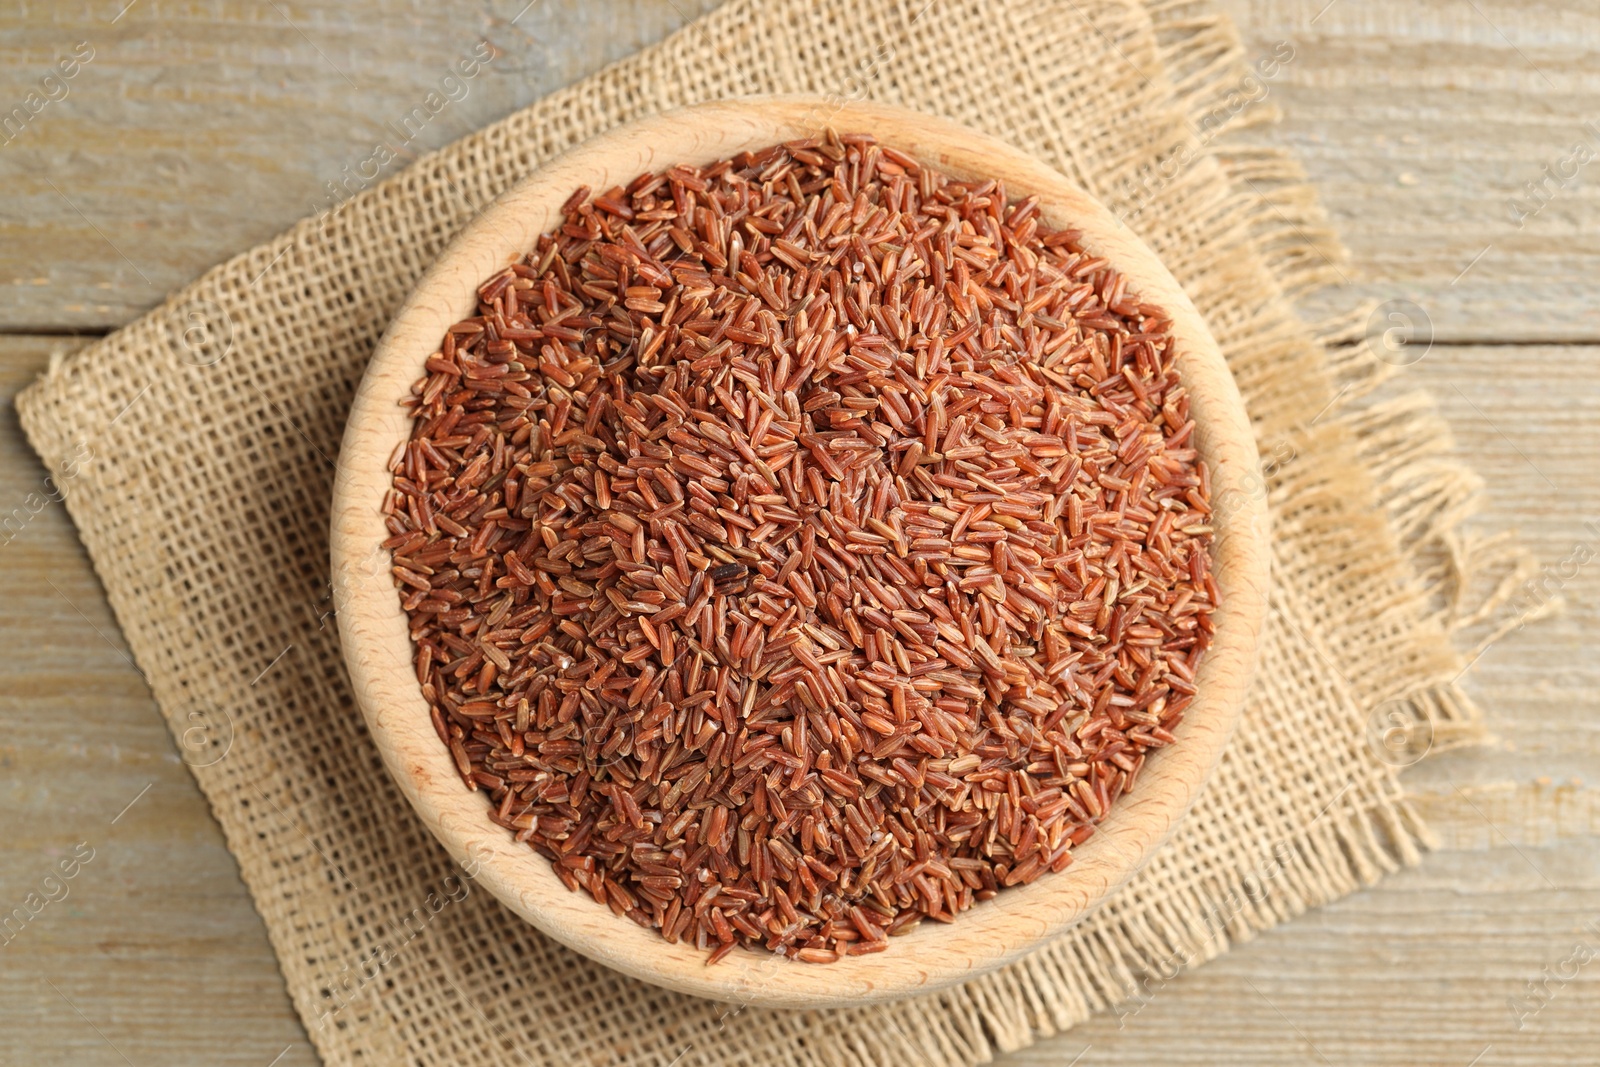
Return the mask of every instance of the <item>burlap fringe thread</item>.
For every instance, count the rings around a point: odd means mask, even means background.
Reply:
[[[1432,724],[1441,742],[1458,743],[1481,735],[1480,714],[1457,684],[1465,660],[1450,643],[1473,627],[1505,627],[1504,606],[1527,563],[1505,539],[1473,539],[1463,532],[1480,488],[1473,474],[1451,458],[1449,433],[1423,394],[1385,391],[1386,370],[1362,347],[1365,311],[1310,338],[1296,321],[1211,324],[1225,345],[1249,334],[1240,372],[1265,456],[1285,447],[1290,458],[1312,445],[1343,438],[1370,469],[1339,472],[1282,462],[1267,483],[1281,535],[1348,546],[1326,569],[1326,581],[1367,582],[1391,592],[1372,614],[1381,641],[1335,648],[1301,634],[1329,666],[1330,685],[1346,687],[1360,708],[1389,703],[1416,722]],[[909,1062],[964,1067],[1069,1028],[1094,1012],[1127,1003],[1187,966],[1220,955],[1232,944],[1418,860],[1431,836],[1398,787],[1363,811],[1339,805],[1279,843],[1262,865],[1202,884],[1172,884],[1143,911],[1113,922],[1089,920],[1074,934],[1007,970],[931,998],[939,1010],[925,1012],[928,1000],[870,1009],[857,1017],[879,1024],[829,1028],[825,1040],[795,1042],[785,1061],[853,1067]],[[1243,135],[1272,117],[1271,106],[1248,109],[1212,131],[1221,139],[1193,169],[1220,166],[1230,195],[1206,205],[1206,222],[1218,232],[1243,230],[1271,273],[1285,303],[1338,280],[1344,254],[1299,166],[1282,150],[1245,143]],[[1195,0],[1147,3],[1142,31],[1157,47],[1131,55],[1150,81],[1142,93],[1177,100],[1189,127],[1196,130],[1248,73],[1232,24]],[[1282,360],[1313,360],[1334,378],[1335,401],[1321,412],[1307,412],[1300,398],[1245,376]],[[290,944],[274,939],[301,1013],[311,1021],[319,1007]],[[308,223],[218,270],[249,261],[258,269],[305,234]],[[1273,601],[1302,608],[1317,590],[1278,588]],[[1391,544],[1413,573],[1402,576],[1369,545]],[[1229,276],[1196,280],[1169,257],[1175,273],[1193,285],[1231,285]],[[1163,196],[1188,196],[1197,184],[1183,176]],[[1494,588],[1474,601],[1470,592],[1487,582]],[[204,279],[168,304],[194,297]],[[43,434],[24,405],[30,435]],[[809,1016],[796,1016],[796,1033],[810,1026]]]

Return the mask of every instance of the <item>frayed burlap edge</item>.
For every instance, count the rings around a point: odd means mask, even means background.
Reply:
[[[1373,714],[1371,743],[1381,745],[1383,732],[1399,725],[1409,748],[1391,754],[1393,788],[1383,802],[1359,812],[1337,812],[1303,835],[1276,843],[1261,866],[1214,890],[1167,897],[1148,915],[1087,937],[1073,935],[1028,961],[1031,982],[1004,975],[1012,996],[976,997],[949,1006],[977,1013],[1000,1051],[1013,1051],[1111,1008],[1130,1016],[1177,973],[1306,910],[1373,884],[1386,873],[1417,863],[1434,838],[1398,782],[1398,771],[1440,749],[1484,740],[1481,711],[1459,684],[1473,653],[1527,617],[1507,611],[1512,593],[1533,563],[1507,534],[1475,535],[1466,526],[1481,505],[1482,482],[1454,452],[1452,435],[1425,391],[1385,389],[1397,370],[1376,358],[1367,332],[1377,303],[1367,300],[1332,322],[1288,324],[1282,345],[1264,359],[1292,354],[1307,331],[1320,352],[1328,403],[1314,412],[1252,408],[1264,461],[1284,442],[1291,458],[1266,478],[1273,501],[1308,493],[1340,503],[1318,517],[1366,549],[1329,562],[1353,580],[1380,577],[1392,595],[1373,607],[1373,624],[1388,635],[1381,657],[1359,647],[1331,648],[1301,633]],[[1250,231],[1256,251],[1288,304],[1346,280],[1347,257],[1299,163],[1284,148],[1240,142],[1239,134],[1278,120],[1271,105],[1232,111],[1226,100],[1252,73],[1232,22],[1199,1],[1146,3],[1172,89],[1192,130],[1230,111],[1232,116],[1211,128],[1210,148],[1234,191],[1222,214]],[[1313,488],[1297,483],[1295,439],[1310,435],[1339,440],[1364,462]],[[1473,644],[1466,636],[1488,620],[1491,632]],[[1275,603],[1295,595],[1276,588]]]
[[[1358,703],[1373,708],[1372,743],[1397,726],[1408,748],[1390,754],[1395,772],[1438,750],[1485,739],[1481,712],[1459,683],[1475,652],[1531,616],[1510,611],[1510,598],[1534,564],[1507,534],[1478,535],[1467,527],[1482,502],[1482,482],[1455,454],[1451,433],[1425,390],[1389,388],[1397,369],[1375,358],[1369,333],[1376,302],[1364,302],[1336,320],[1309,326],[1322,354],[1330,401],[1308,417],[1253,408],[1264,460],[1287,442],[1289,460],[1267,479],[1273,499],[1314,494],[1347,503],[1319,516],[1361,545],[1389,548],[1391,553],[1362,551],[1331,562],[1357,580],[1379,569],[1394,595],[1374,609],[1373,624],[1389,635],[1382,656],[1363,655],[1363,648],[1320,649],[1331,667],[1352,687],[1361,679]],[[1153,921],[1129,922],[1091,937],[1072,936],[1029,961],[1032,980],[1009,997],[975,998],[963,1007],[978,1014],[1000,1050],[1013,1050],[1112,1008],[1131,1015],[1181,969],[1225,953],[1227,946],[1420,860],[1420,851],[1435,841],[1396,779],[1387,801],[1358,813],[1341,812],[1263,861],[1277,882],[1270,893],[1254,871],[1209,894],[1191,893],[1164,899]],[[1277,119],[1271,106],[1243,110],[1217,128],[1211,148],[1234,190],[1228,213],[1249,229],[1262,260],[1290,302],[1342,281],[1347,258],[1299,164],[1286,149],[1238,142],[1239,133]],[[1146,4],[1164,61],[1191,129],[1215,115],[1250,72],[1231,21],[1189,0]],[[1364,462],[1315,487],[1297,484],[1295,439],[1314,434],[1339,439]],[[1062,999],[1064,987],[1081,995]]]

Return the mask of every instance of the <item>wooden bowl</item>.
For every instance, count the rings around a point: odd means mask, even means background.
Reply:
[[[455,240],[417,286],[378,345],[349,415],[334,491],[331,538],[337,617],[354,692],[387,767],[430,830],[485,888],[542,932],[611,968],[671,989],[742,1004],[794,1008],[857,1004],[933,991],[993,970],[1061,935],[1127,879],[1166,838],[1203,787],[1239,717],[1256,656],[1268,590],[1268,531],[1263,501],[1246,478],[1257,470],[1257,453],[1240,395],[1213,338],[1180,287],[1147,247],[1094,200],[1050,168],[994,138],[934,117],[874,104],[834,105],[814,98],[778,97],[710,103],[653,116],[604,134],[551,161],[494,203]],[[558,218],[559,207],[579,185],[602,190],[677,163],[703,164],[778,142],[817,134],[825,124],[844,132],[864,132],[956,177],[1000,178],[1013,198],[1039,194],[1045,223],[1082,231],[1084,244],[1128,276],[1132,289],[1169,312],[1201,453],[1211,468],[1214,499],[1231,505],[1218,509],[1214,569],[1223,597],[1215,639],[1198,672],[1198,692],[1171,747],[1152,753],[1135,792],[1121,798],[1069,868],[975,905],[952,924],[922,923],[879,953],[817,966],[742,947],[713,967],[693,945],[673,944],[561,884],[548,861],[489,821],[487,797],[465,789],[433,727],[413,669],[413,646],[381,542],[388,536],[379,509],[392,480],[387,463],[412,426],[400,405],[450,324],[476,313],[475,287],[531,249]]]

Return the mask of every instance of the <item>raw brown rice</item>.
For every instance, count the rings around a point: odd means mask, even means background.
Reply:
[[[828,135],[697,168],[679,167],[566,203],[561,228],[479,289],[479,315],[451,327],[407,401],[415,420],[386,503],[395,576],[415,641],[417,678],[465,785],[488,793],[491,818],[550,859],[559,878],[621,914],[721,957],[742,943],[817,963],[886,948],[888,937],[927,917],[944,922],[995,892],[1063,868],[1183,717],[1219,595],[1210,571],[1209,490],[1165,317],[1069,232],[1045,228],[1035,198],[1012,203],[998,183],[955,181],[868,137]]]

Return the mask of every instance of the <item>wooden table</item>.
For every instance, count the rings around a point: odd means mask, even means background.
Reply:
[[[366,154],[379,126],[425,94],[447,63],[486,37],[505,53],[417,142],[426,151],[674,30],[711,0],[642,0],[585,5],[520,0],[416,5],[295,0],[197,5],[99,0],[8,8],[0,17],[0,106],[20,104],[61,57],[93,54],[19,133],[0,136],[0,390],[10,398],[56,355],[126,322],[214,263],[278,231],[316,206],[323,183]],[[1345,270],[1356,293],[1411,298],[1431,317],[1434,347],[1405,374],[1428,387],[1488,489],[1483,530],[1512,524],[1545,566],[1600,553],[1600,163],[1575,169],[1572,146],[1599,142],[1600,8],[1567,0],[1519,5],[1511,0],[1227,0],[1252,55],[1289,39],[1296,55],[1267,89],[1287,119],[1274,135],[1297,148],[1354,260]],[[1600,557],[1563,583],[1568,613],[1506,637],[1483,654],[1467,679],[1499,739],[1488,748],[1439,754],[1407,773],[1445,848],[1380,885],[1273,931],[1169,987],[1124,1028],[1108,1017],[1003,1060],[1008,1064],[1184,1063],[1559,1064],[1600,1060],[1600,962],[1570,963],[1580,942],[1600,951],[1600,656]],[[131,660],[72,528],[9,411],[0,416],[0,647],[7,649],[0,744],[0,912],[21,904],[80,844],[94,851],[58,899],[0,950],[0,1062],[24,1064],[223,1064],[294,1067],[315,1063],[239,875]],[[1519,1025],[1508,1004],[1549,968],[1547,1004]]]

